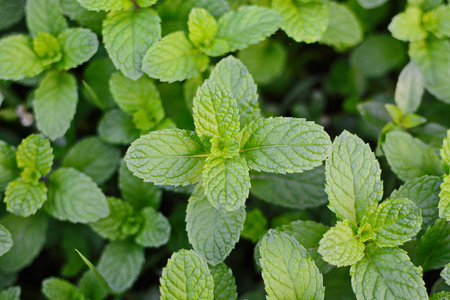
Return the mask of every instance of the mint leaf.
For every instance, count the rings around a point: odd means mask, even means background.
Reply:
[[[25,9],[27,26],[30,33],[35,36],[40,32],[47,32],[52,34],[56,36],[64,30],[68,28],[68,24],[66,19],[64,18],[62,9],[61,4],[59,0],[28,0]]]
[[[416,41],[420,41],[425,40],[428,34],[422,27],[422,12],[419,8],[415,7],[409,7],[406,11],[399,14],[394,17],[389,25],[388,29],[394,37],[400,40],[412,42]]]
[[[383,193],[383,187],[380,175],[381,173],[380,166],[368,144],[366,144],[357,136],[345,131],[337,137],[333,143],[332,151],[326,162],[326,185],[325,190],[329,198],[329,203],[328,207],[341,219],[346,219],[353,222],[354,225],[358,224],[366,213],[381,200]]]
[[[401,72],[398,80],[395,92],[395,101],[397,105],[402,111],[405,115],[408,114],[413,113],[417,110],[421,103],[422,97],[424,90],[424,79],[422,74],[419,68],[415,63],[411,61],[405,67]]]
[[[11,234],[5,226],[0,224],[0,256],[4,255],[6,253],[10,250],[13,245],[13,240]],[[0,298],[1,300],[1,296]]]
[[[97,267],[98,271],[102,274],[112,290],[117,293],[122,293],[129,289],[137,279],[145,262],[144,249],[140,246],[128,241],[117,241],[109,244],[104,250],[101,256]]]
[[[176,299],[197,300],[214,300],[214,286],[213,277],[210,272],[206,263],[195,251],[182,249],[172,255],[163,271],[162,276],[160,279],[160,291],[162,300]]]
[[[78,288],[68,281],[66,280],[54,277],[46,278],[42,283],[42,291],[45,296],[50,300],[69,299],[77,300],[78,299],[84,299],[84,295]]]
[[[447,264],[440,274],[443,279],[444,279],[448,286],[449,284],[450,286],[450,264]]]
[[[141,212],[141,216],[143,223],[135,239],[136,243],[145,247],[159,247],[167,243],[170,237],[171,229],[170,223],[166,217],[152,207],[146,207]]]
[[[57,38],[51,34],[47,32],[40,32],[33,40],[33,49],[41,60],[41,63],[46,66],[50,65],[61,60],[62,56],[61,49],[59,42]]]
[[[24,139],[19,146],[16,154],[17,164],[19,168],[28,169],[39,172],[39,177],[47,175],[51,170],[53,163],[54,155],[49,140],[45,138],[40,134],[33,134]]]
[[[78,98],[77,83],[73,74],[54,71],[50,71],[45,75],[35,93],[34,104],[34,110],[36,115],[37,125],[40,131],[50,138],[51,141],[63,136],[66,133],[75,114]]]
[[[213,207],[208,200],[202,187],[197,187],[189,199],[186,214],[186,229],[188,234],[189,240],[195,251],[204,257],[206,261],[213,265],[216,265],[225,260],[239,240],[240,234],[244,226],[245,214],[245,208],[242,207],[235,211],[231,212],[223,212]]]
[[[441,185],[440,186],[441,190],[439,194],[439,199],[440,199],[438,207],[439,209],[439,216],[448,220],[450,220],[450,176],[446,175],[448,176],[445,176],[443,181]]]
[[[243,135],[240,153],[241,157],[245,158],[250,168],[259,171],[282,173],[282,174],[309,170],[320,165],[329,153],[331,142],[328,135],[321,126],[302,119],[279,117],[275,118],[260,119],[250,123],[243,131]]]
[[[445,173],[449,174],[450,172],[450,130],[447,130],[447,135],[443,140],[443,142],[442,147],[440,153],[440,157],[442,161],[443,168]]]
[[[105,299],[108,294],[107,290],[104,287],[99,281],[94,273],[89,270],[87,270],[80,279],[78,284],[80,289],[83,293],[85,297],[91,300],[101,300]],[[106,281],[105,284],[107,285]]]
[[[118,166],[118,163],[121,155],[119,149],[104,143],[99,139],[95,137],[88,137],[81,140],[68,151],[62,162],[62,166],[67,168],[71,167],[91,177],[96,183],[101,184],[108,180],[115,172]]]
[[[343,50],[347,48],[352,47],[360,43],[363,39],[363,30],[358,19],[355,15],[352,10],[345,5],[338,4],[334,2],[328,2],[329,18],[329,23],[327,28],[320,40],[321,43],[332,46],[339,50]]]
[[[270,36],[279,28],[281,21],[281,16],[274,11],[263,7],[253,6],[242,6],[236,11],[231,11],[223,15],[218,21],[216,38],[225,40],[229,46],[229,51],[234,51],[243,49],[252,44],[255,44]]]
[[[0,139],[0,191],[2,191],[6,188],[8,184],[19,176],[19,171],[17,167],[16,160],[16,151],[14,147],[9,145]]]
[[[444,291],[440,291],[442,292],[436,293],[431,295],[429,299],[432,300],[447,300],[450,296],[450,292]]]
[[[181,81],[185,79],[190,78],[201,72],[205,71],[208,66],[209,58],[196,49],[187,38],[184,32],[178,31],[166,36],[151,46],[144,57],[142,63],[142,70],[153,78],[168,82]]]
[[[84,27],[86,27],[92,30],[97,33],[100,33],[102,28],[102,22],[106,16],[106,12],[101,11],[99,12],[89,11],[84,7],[76,0],[61,0],[61,4],[65,15],[66,15],[72,20],[78,23]]]
[[[203,45],[208,46],[212,41],[217,30],[217,23],[213,16],[206,10],[202,8],[194,8],[190,11],[188,24],[189,32],[189,38],[196,47],[200,47]]]
[[[185,130],[177,129],[168,129],[155,132],[142,136],[131,145],[127,152],[125,158],[128,168],[132,171],[135,176],[160,185],[186,185],[194,183],[200,180],[206,157],[205,151],[198,138],[194,133]]]
[[[260,247],[262,274],[268,299],[297,299],[301,298],[308,299],[323,299],[324,295],[323,279],[317,267],[305,248],[301,245],[293,238],[284,233],[269,229],[269,233],[262,239]]]
[[[51,174],[49,179],[48,198],[45,207],[48,213],[57,219],[62,220],[67,220],[74,223],[78,222],[83,223],[94,222],[102,218],[106,217],[109,213],[108,203],[104,195],[90,177],[72,168],[60,168]]]
[[[440,39],[444,39],[446,37],[450,37],[450,6],[441,5],[427,12],[423,16],[423,23],[426,30],[433,33],[437,37]]]
[[[10,287],[5,289],[0,292],[0,300],[20,300],[21,293],[21,289],[18,285],[17,287]]]
[[[363,7],[366,9],[371,9],[382,5],[389,0],[358,0],[358,3]]]
[[[368,247],[364,257],[357,264],[352,266],[350,272],[352,279],[352,287],[358,299],[375,299],[379,298],[390,299],[427,299],[428,295],[423,281],[421,273],[417,267],[412,264],[407,254],[404,250],[397,248],[384,248]]]
[[[290,37],[298,42],[313,43],[319,41],[326,31],[329,21],[328,3],[315,0],[311,1],[277,0],[273,0],[272,5],[273,9],[279,13],[282,17],[281,28]]]
[[[20,21],[24,17],[24,12],[25,0],[0,0],[0,6],[3,8],[0,12],[0,20],[2,20],[0,24],[0,30],[7,29]]]
[[[6,214],[0,221],[1,224],[11,233],[13,245],[8,252],[0,256],[0,270],[6,273],[14,273],[19,271],[31,264],[41,251],[44,245],[46,238],[47,227],[48,225],[46,216],[42,214],[39,214],[26,218],[19,217],[11,214]]]
[[[105,113],[100,121],[98,128],[98,134],[101,140],[105,141],[107,143],[117,145],[128,145],[135,140],[139,138],[140,134],[140,130],[136,128],[136,127],[131,116],[125,113],[119,109],[114,109]]]
[[[123,10],[132,7],[132,2],[128,0],[78,0],[79,3],[84,7],[89,10],[98,11],[102,10],[107,11],[114,11]]]
[[[412,137],[409,133],[398,131],[392,131],[386,134],[385,142],[381,145],[386,156],[387,160],[393,171],[401,180],[405,181],[425,175],[442,175],[442,170],[439,159],[430,147],[417,138]]]
[[[428,229],[422,237],[418,246],[417,245],[416,253],[417,263],[422,266],[424,271],[432,270],[441,268],[450,261],[450,223],[444,219],[438,219],[434,225],[428,228]]]
[[[338,223],[324,234],[323,237],[320,241],[320,246],[317,251],[322,255],[324,260],[338,267],[354,265],[361,260],[364,254],[365,245],[356,234],[349,220],[345,220]]]
[[[251,121],[258,119],[261,117],[258,100],[257,87],[251,75],[248,70],[241,61],[229,55],[228,57],[221,60],[214,68],[211,73],[209,78],[210,82],[214,82],[215,84],[223,86],[231,92],[231,97],[236,99],[240,114],[240,124],[243,126]]]
[[[134,80],[138,79],[142,75],[141,66],[143,58],[147,50],[150,46],[161,38],[161,32],[160,19],[157,13],[151,8],[144,9],[121,11],[109,14],[103,23],[103,35],[105,47],[111,59],[116,67],[126,76]]]
[[[58,69],[67,70],[77,67],[90,59],[97,51],[99,44],[98,40],[96,35],[88,29],[82,28],[71,28],[63,31],[58,37],[59,42],[61,46],[62,58],[57,64]]]
[[[237,292],[236,281],[233,275],[231,270],[223,262],[215,266],[209,266],[213,277],[214,285],[214,300],[220,300],[237,299]]]
[[[27,217],[36,213],[42,206],[47,199],[47,188],[44,182],[29,182],[19,178],[9,184],[6,190],[4,200],[7,205],[7,210],[12,213],[23,217]]]
[[[23,35],[12,35],[7,37],[0,39],[0,79],[9,80],[19,80],[28,77],[33,77],[41,73],[45,69],[40,59],[34,51],[32,47],[32,40],[30,37]]]

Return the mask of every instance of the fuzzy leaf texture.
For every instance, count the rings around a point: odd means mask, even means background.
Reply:
[[[323,299],[324,295],[323,278],[314,262],[304,247],[293,238],[284,233],[272,230],[270,230],[266,236],[262,239],[260,247],[262,274],[268,299]]]
[[[328,207],[341,219],[346,219],[350,221],[355,225],[359,223],[364,215],[381,200],[383,192],[382,180],[380,176],[381,172],[379,164],[369,146],[356,136],[345,131],[337,137],[333,143],[332,151],[326,162],[326,186],[325,190],[329,198],[329,203]]]
[[[146,207],[141,212],[141,219],[144,221],[135,239],[137,244],[147,247],[159,247],[167,243],[170,237],[171,229],[170,223],[166,217],[151,207]]]
[[[68,23],[63,14],[62,8],[61,4],[59,0],[28,0],[25,9],[26,17],[26,21],[29,32],[34,36],[38,35],[39,32],[47,32],[52,34],[56,36],[64,30],[68,28]]]
[[[189,300],[214,300],[214,284],[213,277],[210,272],[206,263],[195,251],[182,249],[172,255],[163,271],[162,276],[160,279],[160,292],[162,300],[180,299]]]
[[[62,59],[56,64],[58,68],[64,70],[68,70],[76,67],[82,64],[90,59],[97,51],[99,44],[97,37],[93,32],[88,29],[82,28],[71,28],[63,31],[58,37],[59,42],[61,46],[62,55]]]
[[[189,199],[186,214],[186,228],[188,235],[189,241],[195,251],[201,255],[206,261],[212,265],[216,265],[225,260],[239,240],[240,234],[244,226],[245,214],[245,208],[243,207],[231,212],[223,212],[213,207],[208,200],[202,187],[197,187],[193,194]]]
[[[52,168],[54,155],[49,141],[40,134],[35,134],[29,136],[22,141],[17,150],[16,156],[17,162],[18,167],[24,169],[30,169],[39,172],[39,176],[37,179],[48,174]]]
[[[6,188],[5,197],[6,209],[10,212],[14,214],[19,216],[26,217],[30,216],[36,213],[42,206],[47,199],[47,188],[44,182],[32,182],[26,181],[20,178],[9,184],[7,190]]]
[[[425,40],[428,34],[422,27],[421,21],[422,17],[422,12],[420,8],[414,7],[409,7],[406,11],[399,14],[394,17],[389,25],[388,29],[392,34],[397,39],[410,42],[419,41]]]

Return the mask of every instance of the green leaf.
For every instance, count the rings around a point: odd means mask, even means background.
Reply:
[[[102,218],[106,217],[109,213],[108,203],[104,195],[90,177],[72,168],[60,168],[51,174],[49,179],[48,198],[45,207],[48,213],[57,219],[62,220],[67,220],[74,223],[78,222],[83,223],[94,222]]]
[[[440,186],[441,190],[439,194],[439,198],[440,200],[438,205],[439,211],[439,216],[448,220],[450,220],[450,176],[446,175],[448,176],[445,176],[443,181]]]
[[[77,0],[82,6],[89,10],[98,11],[104,10],[105,11],[115,11],[124,10],[129,8],[132,7],[133,3],[132,1],[126,0]]]
[[[192,77],[201,72],[205,71],[209,63],[209,58],[196,49],[187,38],[184,32],[178,31],[166,36],[150,47],[143,59],[142,66],[143,71],[153,78],[168,82],[181,81]]]
[[[119,186],[123,199],[127,201],[137,209],[141,209],[148,206],[158,209],[159,205],[161,201],[162,192],[160,188],[149,182],[145,182],[140,178],[133,175],[131,171],[127,168],[126,163],[122,160],[119,171]]]
[[[140,246],[128,241],[117,241],[111,243],[104,249],[97,267],[98,271],[102,274],[112,290],[117,293],[122,293],[129,289],[137,279],[145,262],[144,249]]]
[[[161,246],[165,244],[169,241],[171,231],[171,227],[169,222],[167,218],[159,212],[152,207],[146,207],[141,212],[141,217],[143,220],[143,224],[135,238],[136,243],[145,247],[152,247],[156,248]]]
[[[261,117],[258,100],[257,87],[251,75],[248,70],[241,61],[229,55],[228,57],[223,59],[215,66],[210,75],[209,81],[222,86],[231,91],[231,97],[235,99],[239,108],[240,120],[240,124],[243,126],[251,121],[258,119]]]
[[[329,23],[327,28],[320,40],[321,43],[332,46],[339,50],[343,50],[354,46],[360,43],[363,39],[363,30],[358,19],[350,8],[344,5],[333,2],[328,2],[329,18]]]
[[[10,36],[0,39],[0,79],[7,80],[19,80],[28,77],[33,77],[41,73],[45,69],[40,59],[34,51],[32,47],[32,40],[30,37],[23,35],[10,35]]]
[[[443,279],[444,279],[448,286],[449,284],[450,286],[450,264],[447,264],[440,274]]]
[[[217,23],[213,16],[205,9],[201,8],[194,8],[190,11],[188,24],[189,32],[189,38],[196,47],[207,46],[211,43],[217,31]]]
[[[40,32],[33,40],[33,49],[41,60],[41,63],[46,66],[50,65],[61,60],[62,56],[61,49],[59,42],[57,38],[51,34],[47,32]]]
[[[405,181],[425,175],[442,175],[442,170],[439,159],[430,147],[418,139],[412,137],[409,133],[398,131],[392,131],[387,133],[385,141],[382,145],[383,150],[386,156],[388,162],[392,170],[401,180]]]
[[[13,245],[13,240],[11,234],[5,226],[0,224],[0,256],[4,255],[6,253],[10,250]],[[1,300],[1,296],[0,298]]]
[[[404,250],[397,248],[384,248],[368,247],[364,257],[357,264],[352,266],[350,272],[352,279],[352,287],[358,299],[427,299],[428,297],[421,273],[417,267],[412,264],[407,254]]]
[[[281,28],[290,37],[298,42],[313,43],[319,41],[326,31],[329,21],[329,17],[328,4],[324,2],[315,0],[311,1],[279,0],[273,0],[272,5],[273,9],[279,13],[282,17]]]
[[[110,144],[119,145],[127,145],[131,144],[134,140],[138,139],[140,135],[140,130],[136,128],[136,127],[131,116],[125,113],[119,109],[114,109],[105,113],[100,121],[98,128],[98,133],[101,140]]]
[[[17,23],[23,18],[24,14],[25,0],[0,0],[0,6],[2,9],[0,12],[0,20],[2,20],[0,23],[0,30],[5,30]]]
[[[31,264],[41,251],[44,245],[46,238],[47,227],[48,225],[46,216],[42,214],[39,214],[26,218],[19,217],[11,214],[6,214],[0,221],[1,224],[11,233],[13,245],[7,253],[3,254],[0,258],[0,270],[6,273],[14,273],[19,271]]]
[[[71,167],[91,177],[96,183],[101,184],[108,180],[115,172],[118,166],[119,160],[121,155],[120,150],[112,146],[106,144],[96,137],[88,137],[81,140],[72,147],[67,153],[62,162],[62,166],[67,168]]]
[[[301,245],[293,238],[282,232],[270,230],[268,234],[262,239],[260,248],[262,273],[268,300],[277,299],[323,299],[324,295],[323,279],[317,267],[305,248]]]
[[[402,111],[398,106],[391,104],[385,104],[385,107],[395,124],[400,125],[403,119],[404,115]]]
[[[7,206],[7,210],[12,213],[19,216],[26,217],[33,215],[41,208],[44,203],[47,199],[47,188],[44,182],[29,182],[19,178],[9,184],[6,190],[4,200]]]
[[[179,129],[168,129],[149,133],[141,137],[133,143],[128,150],[125,158],[128,168],[132,171],[134,175],[146,181],[161,185],[186,185],[199,182],[206,158],[205,151],[198,138],[193,132]]]
[[[72,20],[78,23],[84,27],[86,27],[92,30],[97,33],[101,33],[102,26],[102,22],[106,16],[106,12],[98,12],[90,11],[85,8],[76,0],[61,0],[61,4],[65,15]]]
[[[1,291],[0,294],[0,300],[20,300],[21,292],[21,288],[18,286],[14,287],[10,287]]]
[[[320,165],[329,153],[331,141],[328,135],[321,126],[302,119],[282,117],[261,119],[251,122],[246,129],[244,129],[241,145],[240,155],[245,158],[250,168],[259,171],[279,173],[284,174],[309,170]]]
[[[405,115],[408,114],[413,113],[417,110],[421,103],[424,90],[424,79],[422,74],[419,68],[415,63],[411,61],[405,67],[400,74],[397,84],[395,92],[395,101],[397,105],[402,111]]]
[[[42,291],[45,296],[50,300],[71,299],[76,300],[80,300],[84,299],[83,293],[74,285],[68,281],[60,278],[55,277],[51,277],[46,279],[42,282]]]
[[[254,6],[242,6],[236,11],[231,11],[222,16],[219,20],[216,38],[225,40],[229,46],[229,51],[234,51],[243,49],[252,44],[255,44],[270,36],[277,31],[281,23],[281,16],[273,10],[262,7]]]
[[[37,125],[41,132],[52,140],[62,137],[67,131],[75,114],[78,100],[77,82],[75,76],[70,73],[63,73],[55,71],[50,71],[45,75],[35,93],[34,104],[34,110],[36,115]]]
[[[449,299],[450,295],[450,292],[444,291],[440,291],[442,292],[436,293],[431,295],[429,299],[432,300],[445,300]]]
[[[417,263],[422,266],[424,271],[432,270],[441,268],[450,261],[450,223],[444,219],[438,219],[434,225],[428,228],[428,229],[422,237],[416,251]]]
[[[231,212],[223,212],[213,207],[207,199],[203,188],[197,187],[189,199],[186,214],[186,225],[189,241],[196,252],[203,256],[206,261],[212,265],[216,265],[224,260],[228,256],[239,240],[240,234],[244,226],[245,214],[245,208],[242,207],[235,211]]]
[[[242,237],[250,240],[255,243],[267,232],[268,228],[268,222],[266,218],[262,212],[257,207],[247,213],[244,224],[244,228],[241,234]]]
[[[161,32],[160,19],[156,11],[150,8],[145,9],[121,11],[109,14],[103,23],[103,35],[105,47],[111,59],[116,67],[126,76],[134,80],[138,79],[142,74],[141,67],[142,61],[147,50],[151,46],[161,38]]]
[[[366,213],[381,200],[383,193],[383,187],[380,175],[381,173],[380,166],[368,144],[366,144],[357,136],[345,131],[334,140],[331,154],[326,162],[326,186],[325,190],[329,198],[329,207],[340,219],[352,221],[354,225],[358,224]]]
[[[320,241],[320,246],[317,251],[322,255],[324,260],[338,267],[354,265],[361,260],[364,255],[365,245],[356,234],[349,220],[345,220],[338,223],[324,234],[322,239]]]
[[[92,272],[92,273],[89,274],[93,274],[98,283],[100,284],[104,291],[105,289],[109,294],[114,294],[115,292],[111,290],[111,289],[103,276],[91,262],[76,249],[75,250]]]
[[[214,300],[214,286],[213,277],[210,272],[206,263],[195,251],[182,249],[172,255],[163,271],[162,276],[160,279],[160,291],[162,300],[176,299],[195,300]]]
[[[325,181],[324,168],[321,166],[302,173],[286,174],[280,174],[262,173],[251,175],[251,188],[250,193],[260,199],[273,204],[289,208],[302,209],[320,206],[326,203],[328,198],[324,190],[325,186]]]
[[[366,9],[370,9],[378,7],[382,5],[389,0],[358,0],[358,3],[363,7]]]
[[[450,173],[450,130],[447,130],[447,135],[443,140],[442,148],[441,149],[440,153],[440,157],[442,161],[443,168],[445,173],[448,174]]]
[[[28,29],[32,36],[36,36],[40,32],[47,32],[52,34],[56,36],[64,30],[68,28],[68,24],[63,14],[61,4],[59,0],[27,0],[27,3],[25,7],[26,19]]]
[[[24,139],[19,146],[16,154],[17,164],[19,168],[28,169],[39,172],[39,177],[47,175],[51,170],[53,163],[54,155],[49,140],[45,138],[40,134],[33,134]]]
[[[138,231],[142,221],[137,216],[136,212],[131,205],[124,201],[113,197],[107,197],[109,208],[109,215],[97,221],[89,224],[93,230],[103,237],[110,240],[122,240],[129,236],[134,235]]]
[[[88,29],[82,28],[71,28],[63,31],[58,37],[59,42],[61,46],[62,58],[57,64],[58,69],[67,70],[77,67],[90,59],[97,51],[99,44],[98,40],[96,35]]]
[[[231,269],[227,267],[225,263],[221,263],[215,266],[209,266],[213,277],[214,285],[214,300],[222,300],[237,299],[237,292],[236,281],[232,273]]]
[[[422,12],[420,8],[414,7],[409,7],[403,12],[398,14],[394,17],[389,25],[388,29],[396,39],[412,42],[425,40],[428,34],[422,27]]]
[[[437,37],[440,39],[444,39],[446,37],[450,37],[450,6],[441,5],[427,12],[423,16],[423,23],[426,30],[433,33]]]
[[[94,273],[88,270],[83,275],[80,280],[78,284],[85,297],[91,300],[104,300],[108,294],[107,290],[99,281]],[[106,282],[102,276],[105,285],[108,286]],[[101,276],[98,272],[97,274]]]
[[[5,190],[8,184],[19,176],[19,171],[17,167],[16,160],[16,151],[14,147],[9,145],[5,141],[0,140],[0,191]]]

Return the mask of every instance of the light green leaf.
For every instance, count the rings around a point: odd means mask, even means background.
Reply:
[[[2,191],[6,188],[8,184],[19,176],[19,171],[17,167],[16,160],[16,151],[14,147],[9,145],[5,141],[0,140],[0,191]]]
[[[36,213],[42,206],[47,199],[47,188],[44,182],[29,182],[19,178],[9,184],[6,190],[4,202],[5,200],[7,210],[12,213],[19,216],[26,217],[30,216]]]
[[[333,2],[328,2],[329,18],[329,23],[327,28],[320,40],[321,43],[332,46],[339,50],[343,50],[358,44],[363,40],[363,30],[359,21],[351,9],[344,5]]]
[[[94,222],[102,218],[106,217],[109,213],[108,203],[104,195],[90,177],[72,168],[60,168],[51,174],[49,181],[48,200],[45,206],[48,213],[59,220],[67,220],[74,223],[78,222],[83,223]]]
[[[142,66],[142,70],[151,77],[168,82],[181,81],[192,77],[201,72],[205,71],[209,63],[209,58],[196,49],[187,38],[184,32],[178,31],[166,36],[150,47],[143,59]]]
[[[403,12],[398,14],[394,17],[389,25],[388,29],[396,39],[412,42],[425,40],[428,34],[422,27],[422,12],[420,8],[414,7],[409,7]]]
[[[188,24],[189,32],[189,38],[196,47],[207,46],[211,43],[217,30],[217,23],[213,16],[205,9],[201,8],[194,8],[190,11]]]
[[[324,2],[315,0],[311,1],[281,0],[272,0],[272,8],[282,16],[281,29],[285,31],[288,36],[298,42],[313,43],[319,41],[326,31],[329,21],[329,17],[328,4]]]
[[[108,180],[115,172],[117,168],[121,154],[119,149],[104,143],[96,137],[88,137],[81,140],[72,147],[67,153],[62,162],[62,166],[67,168],[71,167],[91,177],[96,183],[101,184]]]
[[[122,293],[129,289],[137,279],[144,264],[145,259],[144,250],[141,246],[129,241],[117,241],[111,243],[104,249],[97,267],[98,271],[102,274],[112,290],[117,293]]]
[[[146,207],[141,212],[141,217],[143,220],[143,225],[138,233],[135,238],[135,242],[145,247],[152,247],[156,248],[161,246],[167,243],[170,237],[171,229],[170,223],[166,217],[152,207]]]
[[[125,158],[128,168],[132,171],[134,175],[142,179],[146,182],[151,182],[161,185],[186,185],[198,182],[201,178],[201,174],[204,166],[207,155],[195,133],[179,129],[169,129],[149,133],[141,137],[133,143],[128,150]]]
[[[63,299],[72,300],[80,300],[84,299],[83,293],[74,285],[70,282],[66,280],[59,278],[55,277],[51,277],[46,279],[42,282],[42,291],[45,296],[50,300],[59,300]]]
[[[136,127],[131,116],[125,113],[119,109],[114,109],[105,113],[100,121],[98,128],[98,132],[100,139],[110,144],[119,145],[127,145],[131,144],[134,140],[138,139],[140,135],[140,131]]]
[[[84,7],[89,10],[98,11],[104,10],[105,11],[115,11],[124,10],[133,6],[133,2],[128,0],[78,0],[79,3]]]
[[[338,267],[354,265],[361,260],[364,255],[365,245],[356,234],[349,220],[345,220],[338,223],[324,234],[323,237],[320,241],[320,246],[317,251],[322,255],[324,260]]]
[[[261,119],[251,122],[246,129],[244,129],[240,153],[241,157],[245,158],[250,168],[259,171],[282,173],[282,174],[309,170],[320,165],[324,159],[328,156],[331,142],[329,137],[322,127],[304,119],[281,117]]]
[[[0,256],[4,255],[6,253],[10,250],[13,245],[13,240],[11,234],[8,230],[4,225],[0,224]],[[0,298],[1,300],[1,296]]]
[[[47,32],[52,34],[56,36],[64,30],[68,28],[68,24],[63,14],[61,4],[59,0],[27,0],[27,3],[25,7],[26,19],[27,26],[30,33],[35,36],[40,32]]]
[[[236,11],[231,11],[222,16],[219,20],[216,38],[225,40],[229,46],[229,51],[234,51],[246,48],[248,46],[259,42],[268,37],[277,31],[281,22],[281,18],[279,14],[272,10],[267,8],[256,6],[242,6]]]
[[[10,287],[1,291],[0,294],[0,300],[20,300],[21,292],[21,288],[18,286],[14,287]]]
[[[33,134],[24,139],[19,146],[16,154],[17,164],[19,168],[28,169],[39,172],[39,177],[47,175],[51,170],[53,163],[54,155],[49,140],[45,138],[40,134]]]
[[[237,242],[244,225],[245,215],[245,208],[242,207],[235,211],[231,212],[223,212],[215,208],[211,205],[206,197],[204,189],[198,186],[189,199],[186,214],[186,228],[189,240],[195,251],[201,255],[209,264],[216,265],[225,260],[232,250]]]
[[[358,0],[358,3],[363,7],[366,9],[370,9],[375,8],[382,5],[389,0]]]
[[[383,187],[380,175],[381,173],[380,166],[368,144],[366,144],[357,136],[345,131],[334,140],[331,154],[326,162],[326,186],[325,190],[329,198],[329,203],[328,207],[341,219],[346,219],[353,222],[354,225],[358,224],[366,213],[381,200],[383,193]]]
[[[6,214],[0,221],[1,224],[11,233],[13,244],[9,251],[0,257],[0,270],[6,273],[15,273],[30,265],[41,251],[45,242],[48,223],[47,222],[47,217],[43,214],[39,214],[26,218],[19,217],[11,214]]]
[[[302,173],[286,174],[282,174],[260,173],[251,175],[251,188],[250,193],[260,199],[273,204],[289,208],[302,209],[320,206],[326,203],[328,199],[325,190],[325,180],[324,167],[320,166],[311,170]]]
[[[71,28],[63,31],[58,37],[59,42],[61,46],[62,58],[57,64],[58,69],[67,70],[77,67],[90,59],[97,51],[99,44],[98,40],[96,35],[88,29],[84,28]]]
[[[438,219],[434,225],[428,228],[428,229],[422,237],[416,251],[416,256],[418,265],[422,266],[424,271],[432,270],[441,268],[450,261],[450,223],[444,219]]]
[[[323,299],[324,295],[323,278],[314,262],[304,247],[298,243],[295,239],[282,232],[270,230],[268,234],[262,239],[260,248],[262,273],[268,300],[283,299]]]
[[[440,160],[430,147],[418,139],[412,137],[409,133],[398,131],[391,131],[386,135],[385,142],[381,145],[386,156],[387,160],[393,171],[401,180],[405,181],[425,175],[442,175],[442,170]]]
[[[445,173],[448,174],[450,173],[450,130],[447,130],[447,135],[443,140],[442,148],[441,149],[440,153],[440,157],[442,161],[443,168]]]
[[[450,264],[447,264],[440,274],[443,279],[444,279],[448,286],[449,284],[450,286]]]
[[[143,7],[147,7],[151,6],[157,2],[159,0],[136,0],[136,4],[140,7],[142,8]]]
[[[258,119],[261,117],[258,100],[257,87],[251,75],[248,70],[241,61],[229,55],[228,57],[221,60],[214,68],[211,73],[209,81],[222,86],[229,90],[232,98],[236,99],[239,108],[240,120],[240,124],[243,126],[251,121]]]
[[[46,66],[50,65],[61,60],[62,56],[61,49],[59,42],[57,38],[51,34],[47,32],[40,32],[33,40],[33,49],[40,59],[42,64]]]
[[[135,10],[127,10],[109,14],[103,23],[103,35],[105,47],[111,59],[116,67],[126,76],[134,80],[138,79],[143,74],[141,68],[142,60],[147,50],[151,46],[161,38],[161,32],[160,19],[156,11],[150,8]]]
[[[448,175],[444,177],[444,180],[440,186],[441,190],[439,194],[439,199],[440,199],[438,207],[439,209],[439,216],[448,220],[450,220],[450,175],[449,177]]]
[[[41,131],[52,140],[62,137],[67,131],[75,114],[78,100],[77,82],[74,75],[70,73],[63,73],[55,71],[50,71],[45,75],[35,93],[34,104],[34,110],[36,115],[37,125],[40,131]]]
[[[214,283],[214,300],[222,300],[237,299],[237,292],[236,281],[232,273],[231,269],[227,267],[225,263],[221,263],[215,266],[209,266],[213,277]]]
[[[433,33],[437,38],[443,39],[450,36],[450,5],[441,5],[427,12],[423,16],[423,23],[426,30]]]
[[[191,300],[214,300],[214,286],[213,277],[210,272],[206,263],[195,251],[182,249],[172,255],[163,271],[162,276],[160,279],[160,291],[162,300],[180,299]]]
[[[0,7],[2,7],[2,10],[0,10],[0,30],[5,30],[17,23],[23,18],[24,14],[25,0],[0,0]]]
[[[382,203],[375,209],[365,215],[360,225],[371,224],[371,230],[375,235],[374,240],[378,247],[391,247],[401,245],[410,240],[419,232],[422,222],[421,210],[415,206],[414,202],[404,198],[402,199],[389,199]]]
[[[138,230],[143,220],[138,217],[136,212],[131,205],[124,201],[113,197],[107,197],[109,208],[109,215],[89,225],[102,237],[112,240],[122,240],[129,236],[134,235]]]
[[[32,44],[32,40],[30,37],[23,35],[11,35],[7,37],[0,39],[0,79],[7,80],[19,80],[28,77],[33,77],[39,74],[45,69],[37,54],[33,51]]]
[[[364,257],[357,264],[352,266],[350,272],[352,279],[352,287],[358,299],[427,299],[428,297],[421,273],[417,267],[412,264],[407,254],[404,250],[397,248],[384,248],[368,247]]]
[[[267,232],[268,228],[268,222],[266,218],[260,209],[256,208],[248,212],[246,216],[244,224],[244,228],[241,234],[242,237],[250,240],[255,243],[258,242],[261,237]]]
[[[411,61],[405,67],[400,74],[397,84],[395,92],[395,101],[397,105],[402,111],[405,115],[408,114],[413,113],[417,110],[421,103],[424,90],[424,79],[422,74],[419,68],[415,63]]]

